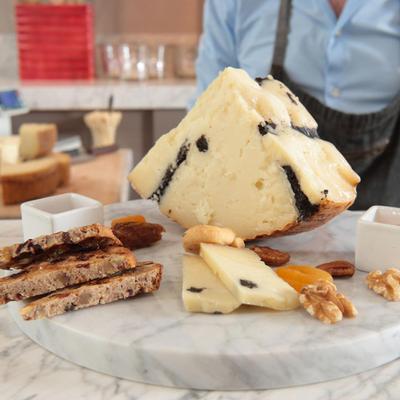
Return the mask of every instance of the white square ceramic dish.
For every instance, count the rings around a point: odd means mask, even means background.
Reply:
[[[103,223],[104,219],[103,210],[103,206],[100,202],[85,196],[74,193],[63,194],[26,202],[21,205],[21,211],[24,239],[25,240],[39,236],[91,224],[96,223]]]
[[[400,268],[400,208],[381,206],[373,206],[365,212],[358,221],[357,226],[356,243],[355,260],[357,269],[368,272],[375,270],[383,270],[389,268]]]

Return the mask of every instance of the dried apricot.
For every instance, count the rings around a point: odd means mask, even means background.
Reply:
[[[146,221],[144,217],[145,216],[139,215],[129,215],[131,216],[127,216],[113,219],[111,223],[111,227],[114,228],[115,225],[122,223],[126,223],[130,222],[137,223],[145,223]]]
[[[309,266],[305,265],[288,265],[290,266],[281,267],[274,270],[280,278],[284,280],[297,291],[300,292],[302,288],[306,285],[314,284],[317,280],[326,280],[332,282],[333,280],[332,276],[326,271]]]

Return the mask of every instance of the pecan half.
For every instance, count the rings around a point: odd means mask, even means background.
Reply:
[[[332,277],[351,277],[353,276],[355,272],[355,268],[353,264],[347,261],[343,260],[335,260],[337,261],[333,261],[326,263],[321,264],[316,267],[327,272],[331,274]]]
[[[290,256],[288,253],[284,252],[268,247],[264,246],[265,247],[252,246],[254,247],[249,248],[254,251],[261,259],[263,262],[269,266],[280,266],[286,264],[290,260]]]

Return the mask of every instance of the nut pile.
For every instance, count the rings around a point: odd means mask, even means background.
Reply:
[[[342,320],[342,317],[353,318],[357,315],[357,311],[355,307],[349,299],[337,290],[336,286],[331,282],[320,280],[314,284],[303,287],[299,298],[300,302],[309,314],[326,324],[333,324]]]
[[[382,296],[389,301],[400,301],[400,271],[394,268],[390,268],[383,273],[380,271],[374,271],[369,273],[366,279],[367,286],[376,293]]]

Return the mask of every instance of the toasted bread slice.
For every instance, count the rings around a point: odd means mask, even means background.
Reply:
[[[21,272],[4,278],[0,278],[0,304],[4,304],[10,301],[17,301],[52,292],[59,289],[96,279],[103,278],[113,275],[121,271],[134,268],[137,263],[133,254],[130,250],[123,247],[109,247],[107,248],[88,252],[65,255],[52,261],[45,261],[34,263]]]
[[[33,301],[19,311],[24,320],[49,318],[69,311],[76,310],[102,304],[110,303],[115,301],[132,297],[140,293],[149,293],[155,291],[159,288],[162,275],[162,265],[151,263],[146,263],[138,264],[135,269],[122,272],[114,276],[102,279],[95,280],[75,287],[63,289],[51,294]]]
[[[93,250],[110,246],[122,246],[121,242],[113,233],[111,229],[100,224],[94,224],[86,226],[75,228],[65,232],[59,232],[52,234],[30,239],[20,244],[16,244],[0,249],[0,269],[23,269],[34,262],[42,260],[50,261],[59,257],[65,253],[86,250]]]

